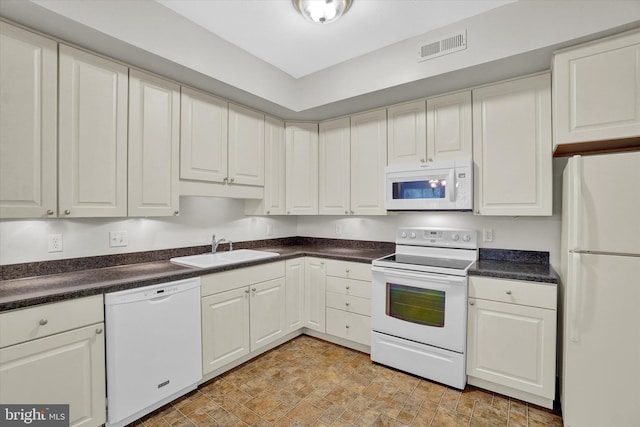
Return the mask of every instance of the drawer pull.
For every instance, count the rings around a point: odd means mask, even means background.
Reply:
[[[103,329],[99,327],[98,327],[95,332],[97,333],[95,334],[101,334],[103,331]]]
[[[345,287],[346,290],[349,290],[350,288],[349,284],[348,286],[347,284]]]
[[[475,301],[469,301],[469,303],[471,306],[475,305]]]
[[[345,325],[345,328],[348,329],[350,328],[350,325]]]
[[[347,269],[345,270],[347,275],[348,273],[349,275],[350,270],[351,269]]]
[[[348,302],[345,303],[346,307],[349,307],[350,303]]]
[[[48,322],[49,321],[45,318],[42,318],[39,322],[40,325],[43,326],[47,324]]]
[[[512,291],[510,290],[506,290],[506,294],[509,295],[513,294],[512,293]]]
[[[249,289],[247,289],[243,292],[245,292],[245,294],[249,294],[250,293]]]

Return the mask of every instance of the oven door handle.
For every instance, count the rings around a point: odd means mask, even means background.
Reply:
[[[430,280],[428,281],[449,284],[456,284],[463,285],[467,283],[467,276],[455,276],[449,275],[443,276],[436,274],[429,273],[392,270],[387,268],[372,266],[372,272],[379,272],[389,277],[394,277],[419,280]]]

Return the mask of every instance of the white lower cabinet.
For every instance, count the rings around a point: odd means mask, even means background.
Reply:
[[[304,321],[304,305],[305,295],[304,291],[305,275],[305,258],[299,258],[293,259],[285,261],[285,267],[286,271],[285,282],[286,289],[285,293],[286,299],[286,325],[287,333],[297,330],[303,327]]]
[[[207,275],[202,277],[202,328],[203,376],[211,373],[283,337],[286,333],[285,262],[276,262],[246,268]]]
[[[69,426],[98,426],[106,422],[105,356],[103,304],[102,295],[3,312],[0,317],[0,403],[5,404],[69,404]]]
[[[313,330],[324,333],[326,328],[325,321],[325,290],[326,286],[325,263],[323,259],[307,257],[305,261],[304,301],[304,326]]]
[[[556,286],[551,284],[478,277],[471,276],[469,281],[468,329],[467,342],[467,367],[468,383],[552,409],[555,396],[556,349]]]
[[[333,260],[327,260],[326,295],[326,333],[335,336],[369,346],[371,337],[371,265],[367,264]]]
[[[249,303],[248,288],[244,287],[212,295],[202,298],[202,340],[203,362],[203,376],[245,355],[250,353]]]

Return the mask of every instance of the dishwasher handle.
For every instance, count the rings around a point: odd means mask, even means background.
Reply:
[[[183,292],[200,287],[200,277],[192,278],[153,285],[105,294],[105,298],[104,302],[106,306],[132,303],[140,301],[149,300],[154,302],[164,300],[175,294]]]

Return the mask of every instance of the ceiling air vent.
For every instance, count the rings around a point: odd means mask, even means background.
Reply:
[[[418,50],[418,62],[423,61],[466,49],[467,43],[466,30],[448,36],[436,41],[430,42],[420,46]]]

